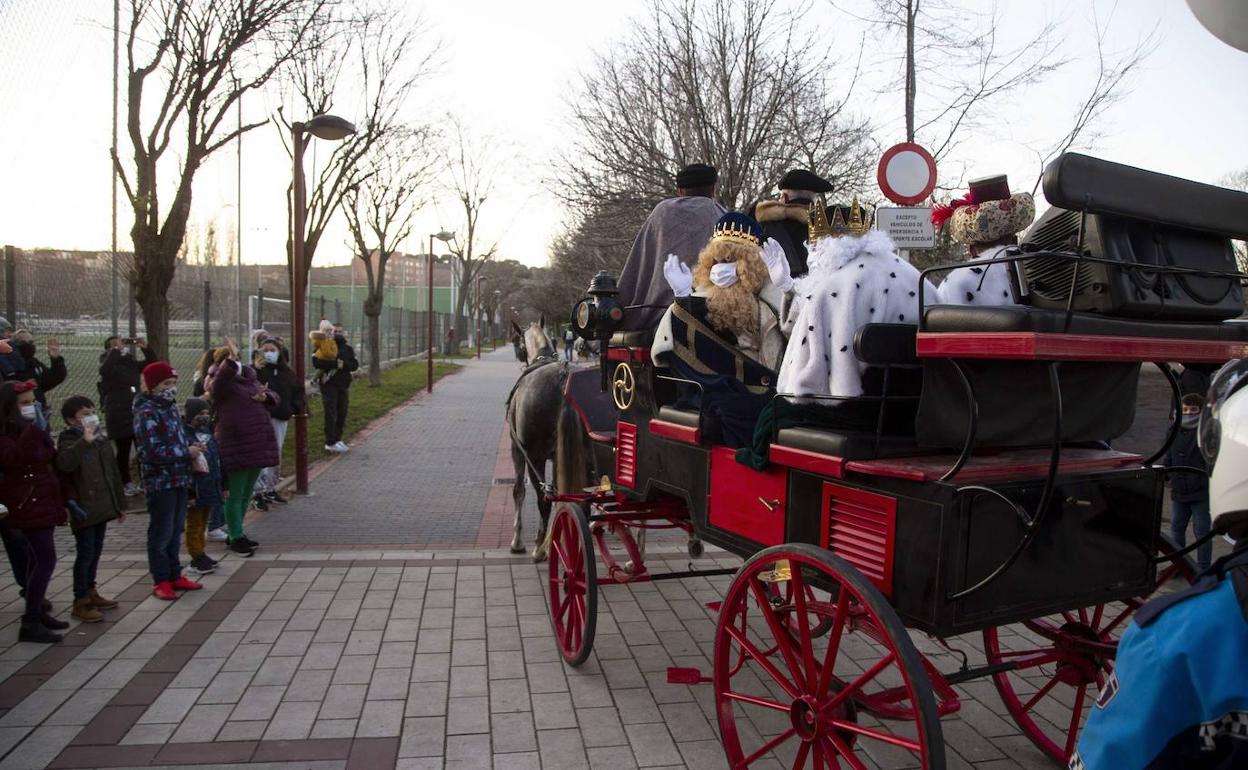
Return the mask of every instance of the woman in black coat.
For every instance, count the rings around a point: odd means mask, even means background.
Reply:
[[[127,497],[140,493],[139,485],[133,482],[130,471],[130,459],[133,442],[133,401],[140,388],[142,368],[151,362],[144,338],[136,341],[142,358],[137,358],[130,353],[122,338],[114,336],[105,340],[105,352],[101,355],[99,371],[100,379],[98,386],[105,417],[105,425],[108,437],[115,443],[118,467]]]
[[[257,352],[260,365],[257,370],[257,379],[278,396],[277,402],[268,406],[270,418],[278,448],[279,456],[283,447],[288,423],[292,416],[307,414],[305,387],[290,366],[288,352],[277,338],[269,338],[262,341]],[[279,480],[280,462],[278,466],[265,468],[258,479],[253,502],[259,510],[267,510],[269,504],[288,502],[275,490]]]

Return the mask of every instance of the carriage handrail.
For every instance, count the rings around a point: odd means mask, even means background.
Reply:
[[[1168,430],[1166,438],[1162,446],[1153,454],[1146,459],[1143,464],[1147,466],[1151,465],[1166,454],[1177,437],[1181,426],[1181,410],[1180,406],[1182,397],[1180,390],[1180,383],[1172,368],[1165,362],[1153,362],[1166,378],[1171,389],[1172,405],[1172,413],[1171,424]]]
[[[1223,278],[1240,281],[1241,286],[1248,286],[1248,274],[1238,271],[1221,271],[1175,266],[1149,265],[1095,257],[1079,252],[1041,250],[1037,251],[1013,253],[984,260],[978,260],[932,266],[921,270],[918,290],[919,308],[918,331],[926,331],[925,302],[925,286],[928,275],[932,273],[946,272],[962,268],[990,266],[994,264],[1009,264],[1039,258],[1055,258],[1080,263],[1104,264],[1116,267],[1126,272],[1137,272],[1162,275],[1182,275],[1209,278]],[[1073,312],[1073,293],[1069,297],[1066,312],[1068,324]]]

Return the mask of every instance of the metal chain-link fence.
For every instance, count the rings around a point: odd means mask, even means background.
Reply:
[[[28,251],[6,246],[0,280],[0,309],[15,329],[27,329],[35,337],[37,359],[48,365],[47,339],[56,339],[66,363],[67,380],[47,393],[54,426],[60,427],[59,404],[69,396],[84,395],[98,402],[98,370],[109,336],[146,337],[141,309],[131,300],[127,278],[133,261],[130,254],[118,253],[115,273],[109,253]],[[231,336],[247,352],[258,328],[289,342],[292,331],[290,296],[255,288],[236,288],[235,267],[181,263],[167,294],[170,303],[169,360],[188,380],[203,352]],[[384,364],[423,355],[428,348],[428,313],[384,305],[379,320],[379,360]],[[307,305],[307,330],[315,329],[322,318],[341,323],[359,359],[361,377],[368,368],[367,319],[362,310],[362,296],[357,304],[319,295],[313,287]],[[472,322],[462,317],[456,325],[449,314],[434,313],[433,333],[438,353],[449,328],[468,329]],[[498,337],[498,329],[482,323],[483,338]]]

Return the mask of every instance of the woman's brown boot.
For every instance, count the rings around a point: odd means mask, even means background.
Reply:
[[[71,616],[85,623],[91,623],[98,622],[103,620],[103,614],[91,604],[91,600],[89,596],[84,596],[74,601]]]

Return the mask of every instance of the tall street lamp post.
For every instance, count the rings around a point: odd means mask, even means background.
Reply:
[[[438,233],[429,235],[427,294],[427,340],[428,344],[427,367],[427,392],[432,392],[433,382],[433,362],[435,341],[434,337],[433,308],[434,294],[433,290],[434,268],[434,261],[433,242],[435,238],[445,243],[455,239],[455,233],[444,230]]]
[[[305,242],[306,198],[303,159],[306,141],[305,134],[331,141],[339,141],[354,133],[356,129],[349,121],[333,115],[321,114],[304,123],[296,122],[291,125],[293,156],[293,238],[291,295],[292,299],[292,353],[294,360],[297,383],[306,381]],[[296,491],[306,495],[308,487],[307,414],[296,414],[295,419],[295,445]]]

